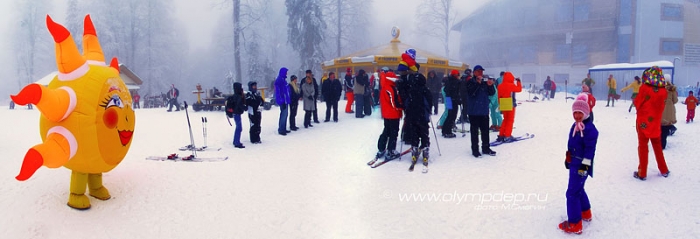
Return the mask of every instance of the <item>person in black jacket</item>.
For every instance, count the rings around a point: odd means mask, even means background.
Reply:
[[[470,124],[471,143],[472,155],[480,158],[478,136],[481,135],[482,146],[481,148],[483,153],[491,156],[495,156],[496,152],[490,149],[489,128],[489,102],[490,104],[489,96],[493,95],[497,92],[493,86],[495,81],[487,79],[483,75],[484,68],[478,64],[474,68],[474,77],[466,82],[467,94],[467,105],[466,110],[469,118]]]
[[[257,91],[257,82],[251,80],[248,84],[249,91],[246,94],[246,104],[248,108],[248,115],[251,126],[249,131],[250,139],[251,143],[256,144],[261,143],[260,135],[261,131],[261,112],[264,101],[259,91]]]
[[[180,106],[178,100],[179,94],[179,90],[172,84],[170,89],[167,94],[168,99],[169,110],[168,108],[167,112],[171,112],[173,107],[174,105],[176,109],[176,111],[180,111]]]
[[[459,78],[459,72],[456,70],[452,70],[445,85],[444,92],[445,90],[445,105],[448,112],[446,119],[443,124],[442,131],[443,137],[448,138],[455,138],[456,136],[452,131],[455,126],[455,120],[457,116],[459,109],[459,105],[461,105],[460,85],[461,85]]]
[[[468,102],[467,95],[467,81],[471,80],[473,76],[472,74],[472,70],[467,68],[464,72],[464,74],[460,79],[460,86],[459,93],[461,97],[461,103],[462,109],[460,113],[460,117],[458,119],[456,123],[458,124],[462,123],[470,123],[467,112],[467,100]]]
[[[246,108],[245,102],[245,98],[242,86],[242,84],[238,82],[233,84],[234,91],[234,95],[229,97],[228,101],[232,103],[233,117],[236,125],[233,142],[235,148],[244,148],[246,147],[240,142],[240,140],[242,129],[241,118],[241,114],[243,114]]]
[[[408,70],[405,65],[400,64],[397,70],[401,75],[401,82],[397,83],[400,98],[404,100],[405,118],[404,122],[405,140],[411,145],[412,155],[412,164],[409,170],[412,170],[422,152],[423,159],[424,172],[427,172],[430,142],[429,133],[429,127],[432,105],[432,96],[426,85],[427,80],[423,74]],[[420,65],[416,63],[416,67],[419,69]]]
[[[364,69],[360,69],[355,77],[355,80],[353,90],[355,102],[355,118],[363,118],[366,114],[365,105],[366,107],[365,100],[365,92],[369,87],[369,79]]]
[[[428,88],[430,91],[432,95],[432,99],[434,110],[434,114],[437,115],[438,111],[439,99],[441,95],[442,82],[441,78],[437,76],[436,72],[431,70],[428,74],[427,82],[428,86]]]
[[[301,89],[297,81],[297,76],[292,75],[290,79],[289,87],[290,97],[290,101],[289,110],[290,108],[289,121],[290,128],[293,132],[299,129],[294,122],[296,122],[295,118],[297,114],[298,110],[299,101],[302,96]]]
[[[324,122],[330,122],[331,111],[332,109],[333,117],[333,121],[338,123],[338,102],[340,98],[342,91],[342,86],[340,82],[336,77],[334,72],[329,72],[329,78],[322,83],[322,91],[323,97],[326,102],[326,111],[325,118]]]

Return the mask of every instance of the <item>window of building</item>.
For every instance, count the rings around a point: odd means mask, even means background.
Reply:
[[[572,20],[573,10],[572,3],[568,2],[570,3],[563,3],[558,7],[557,18],[557,22],[567,22]]]
[[[660,41],[660,49],[659,54],[662,55],[682,55],[682,47],[683,43],[681,39],[662,38]]]
[[[684,16],[683,15],[683,5],[679,4],[675,4],[663,3],[661,5],[661,20],[664,21],[683,21]]]
[[[571,54],[571,46],[568,44],[558,44],[556,47],[555,58],[555,62],[562,63],[567,62],[570,60]]]
[[[586,65],[589,63],[588,60],[588,50],[586,45],[574,45],[573,50],[572,60],[572,64],[579,65]]]
[[[580,3],[574,5],[574,21],[578,22],[583,21],[587,21],[589,17],[589,13],[590,5],[586,3]]]
[[[537,61],[537,48],[535,45],[531,45],[529,46],[524,46],[522,49],[522,55],[523,59],[522,62],[525,63],[536,63]]]
[[[554,74],[553,79],[554,82],[558,84],[558,89],[559,87],[563,88],[566,86],[564,86],[569,79],[569,74]],[[559,85],[560,83],[561,85],[561,86]]]

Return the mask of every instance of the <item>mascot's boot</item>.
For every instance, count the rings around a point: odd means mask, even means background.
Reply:
[[[69,199],[67,205],[72,208],[80,210],[85,210],[91,207],[89,199],[85,194],[87,181],[88,181],[88,174],[84,173],[81,173],[73,171],[71,175],[70,190],[70,194]]]
[[[87,182],[88,184],[89,192],[90,196],[94,197],[101,200],[107,200],[111,198],[111,197],[108,190],[103,186],[102,181],[102,174],[100,173],[98,174],[88,174]]]

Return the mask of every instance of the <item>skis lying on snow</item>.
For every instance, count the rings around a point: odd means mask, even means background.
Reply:
[[[368,162],[368,164],[371,168],[375,168],[380,166],[386,163],[394,160],[399,158],[408,153],[412,151],[411,150],[410,148],[402,152],[401,152],[399,156],[394,158],[385,159],[384,161],[377,163],[375,162],[377,162],[379,158],[374,158],[372,161]]]
[[[181,157],[174,153],[166,156],[151,156],[146,158],[147,160],[166,161],[168,160],[173,161],[197,162],[213,162],[224,161],[228,159],[228,157],[227,156],[223,157],[196,157],[192,155]]]
[[[525,135],[517,137],[514,137],[514,140],[507,142],[495,141],[490,143],[490,146],[493,147],[503,144],[505,144],[520,141],[533,138],[536,136],[533,134],[526,133]]]
[[[207,146],[199,147],[195,147],[191,145],[187,145],[179,148],[180,151],[190,151],[194,150],[199,151],[219,151],[223,148],[212,148]]]

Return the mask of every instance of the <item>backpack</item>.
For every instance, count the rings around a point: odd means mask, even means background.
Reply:
[[[225,112],[227,117],[229,118],[233,118],[235,104],[233,96],[229,96],[226,100],[225,107]]]

